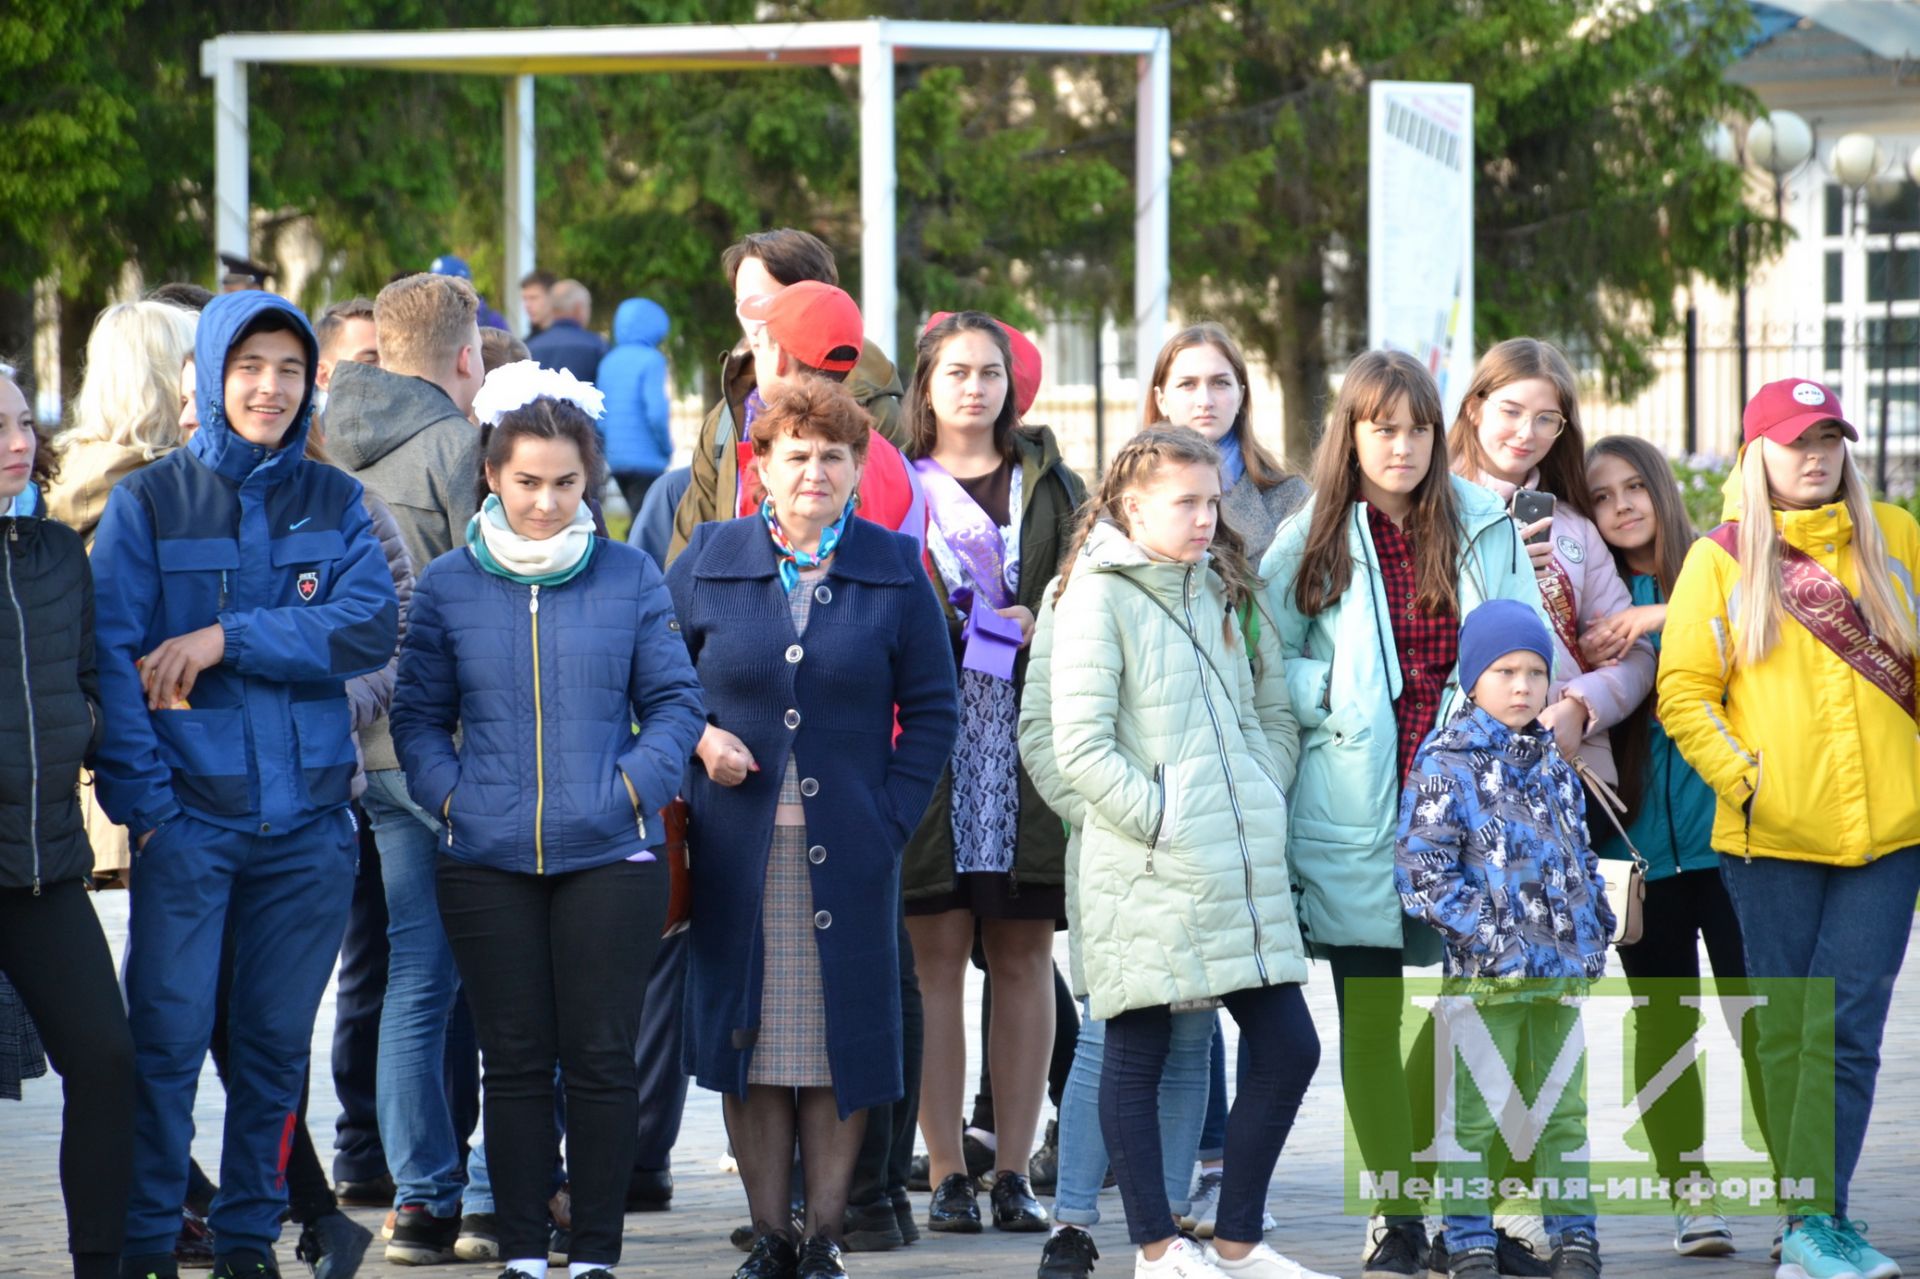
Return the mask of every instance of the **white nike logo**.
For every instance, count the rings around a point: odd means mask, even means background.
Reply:
[[[289,531],[297,530],[310,520],[313,517],[307,517],[289,526]]]

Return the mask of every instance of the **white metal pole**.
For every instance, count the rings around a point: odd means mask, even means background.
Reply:
[[[216,52],[210,73],[214,81],[215,105],[215,251],[251,257],[250,237],[249,148],[247,64]]]
[[[509,77],[503,103],[504,161],[504,211],[505,255],[500,290],[500,307],[511,331],[521,335],[528,327],[518,284],[523,276],[536,266],[537,236],[535,184],[536,150],[534,119],[534,79],[530,74]]]
[[[1169,32],[1160,31],[1153,52],[1141,59],[1137,104],[1135,316],[1136,377],[1146,378],[1158,351],[1167,321],[1170,281],[1169,248],[1171,97],[1171,49]]]
[[[860,52],[861,117],[860,122],[862,246],[862,309],[866,335],[891,359],[897,344],[896,184],[893,47],[884,18],[871,21]]]

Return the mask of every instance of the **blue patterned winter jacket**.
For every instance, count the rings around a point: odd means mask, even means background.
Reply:
[[[1583,792],[1575,774],[1539,723],[1515,731],[1471,704],[1422,743],[1403,790],[1395,853],[1395,882],[1405,913],[1436,928],[1445,944],[1445,974],[1458,977],[1591,978],[1602,975],[1614,922],[1585,825]]]

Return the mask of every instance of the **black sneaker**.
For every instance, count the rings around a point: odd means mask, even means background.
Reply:
[[[975,1234],[983,1230],[974,1182],[968,1174],[956,1173],[947,1176],[933,1193],[929,1208],[928,1227],[933,1232]]]
[[[1077,1226],[1067,1225],[1051,1235],[1043,1248],[1037,1279],[1088,1279],[1094,1269],[1094,1261],[1100,1256],[1091,1234]]]
[[[1375,1227],[1371,1250],[1363,1265],[1362,1279],[1394,1279],[1421,1274],[1428,1248],[1425,1226],[1420,1221]]]
[[[176,1237],[172,1258],[175,1267],[182,1269],[209,1269],[214,1263],[214,1243],[211,1229],[202,1215],[189,1208],[183,1208],[181,1228]]]
[[[1042,1143],[1029,1160],[1028,1173],[1033,1191],[1052,1194],[1057,1188],[1058,1160],[1058,1119],[1048,1122]]]
[[[760,1235],[749,1243],[748,1257],[734,1273],[733,1279],[796,1279],[798,1255],[792,1243],[783,1236],[775,1234]]]
[[[884,1197],[869,1204],[849,1206],[845,1215],[842,1247],[848,1252],[873,1252],[894,1250],[905,1245],[891,1198]]]
[[[167,1254],[123,1257],[120,1264],[121,1279],[178,1279],[178,1267],[173,1257]]]
[[[1601,1274],[1601,1264],[1597,1239],[1581,1230],[1564,1235],[1554,1248],[1551,1266],[1551,1279],[1598,1279]]]
[[[472,1213],[461,1217],[454,1249],[455,1256],[459,1261],[474,1262],[501,1260],[497,1222],[494,1213]]]
[[[1050,1224],[1050,1218],[1046,1209],[1039,1204],[1025,1175],[1010,1171],[1002,1171],[997,1174],[990,1193],[990,1201],[995,1228],[1002,1231],[1020,1233],[1044,1231]]]
[[[1450,1279],[1500,1279],[1496,1248],[1471,1247],[1455,1255],[1446,1255],[1446,1270],[1435,1269],[1433,1273],[1446,1275]],[[1435,1255],[1442,1255],[1444,1244],[1436,1244]]]
[[[571,1227],[562,1227],[555,1225],[551,1232],[548,1251],[548,1259],[551,1266],[568,1265],[571,1246]]]
[[[906,1189],[910,1192],[926,1192],[931,1190],[930,1173],[930,1158],[925,1154],[916,1154],[910,1160]]]
[[[384,1250],[385,1261],[399,1265],[425,1265],[446,1263],[456,1259],[455,1245],[461,1231],[461,1218],[457,1216],[437,1217],[422,1204],[407,1204],[397,1210],[394,1231]]]
[[[796,1279],[843,1279],[848,1274],[842,1259],[840,1246],[825,1237],[813,1236],[805,1239],[799,1250],[796,1271]]]
[[[282,1279],[272,1256],[248,1250],[237,1250],[217,1258],[212,1271],[212,1279]]]
[[[372,1232],[336,1209],[303,1225],[295,1250],[296,1259],[304,1263],[315,1279],[353,1279],[372,1241]]]
[[[1495,1272],[1506,1279],[1548,1279],[1551,1273],[1550,1264],[1537,1257],[1527,1245],[1503,1232],[1496,1229]],[[1431,1275],[1444,1279],[1449,1275],[1450,1260],[1444,1231],[1434,1235],[1429,1254],[1428,1268]]]
[[[920,1236],[911,1199],[906,1190],[902,1188],[891,1192],[890,1199],[903,1244],[909,1246],[917,1242]]]
[[[390,1175],[383,1175],[372,1179],[351,1179],[339,1181],[334,1188],[335,1198],[341,1206],[389,1209],[394,1205],[395,1185]]]

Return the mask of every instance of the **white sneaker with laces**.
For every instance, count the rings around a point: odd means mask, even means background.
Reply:
[[[1733,1236],[1729,1223],[1723,1215],[1714,1211],[1699,1212],[1683,1212],[1676,1214],[1674,1250],[1682,1256],[1720,1256],[1730,1254],[1735,1251]]]
[[[1496,1229],[1527,1248],[1538,1260],[1547,1261],[1552,1258],[1553,1244],[1547,1237],[1542,1218],[1535,1214],[1497,1213],[1493,1217],[1493,1223]]]
[[[1184,1235],[1176,1235],[1158,1260],[1149,1260],[1143,1250],[1136,1250],[1135,1279],[1225,1279],[1223,1272],[1211,1263],[1201,1245]]]
[[[1217,1246],[1208,1246],[1206,1256],[1219,1273],[1231,1279],[1338,1279],[1334,1276],[1311,1270],[1280,1254],[1267,1244],[1261,1242],[1245,1257],[1238,1260],[1229,1260],[1218,1253]]]
[[[1192,1191],[1188,1212],[1180,1220],[1181,1227],[1202,1239],[1212,1238],[1223,1177],[1221,1169],[1203,1170]]]

